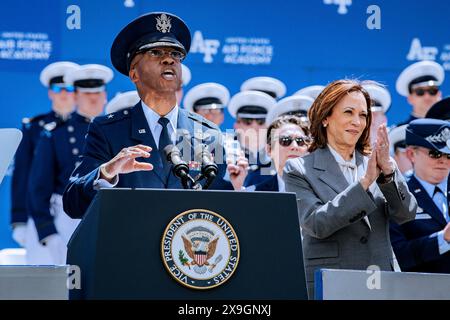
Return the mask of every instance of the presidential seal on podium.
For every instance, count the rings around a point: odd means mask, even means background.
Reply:
[[[164,266],[175,280],[185,286],[195,289],[207,289],[217,287],[231,278],[238,265],[240,252],[238,239],[236,233],[230,223],[220,215],[209,210],[201,209],[192,209],[178,215],[169,223],[164,232],[161,244],[161,252]]]

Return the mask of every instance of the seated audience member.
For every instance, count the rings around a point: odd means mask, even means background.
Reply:
[[[408,182],[408,187],[417,200],[418,206],[415,220],[406,223],[400,226],[391,222],[391,239],[392,245],[402,271],[438,273],[450,273],[450,223],[448,211],[449,206],[448,202],[450,162],[450,122],[434,119],[420,119],[411,122],[406,129],[406,136],[407,154],[413,165],[414,173]]]

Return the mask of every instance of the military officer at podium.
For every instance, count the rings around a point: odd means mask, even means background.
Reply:
[[[108,187],[163,188],[182,189],[182,183],[173,173],[164,148],[173,144],[181,147],[195,145],[197,141],[214,144],[210,150],[215,152],[221,133],[214,124],[195,114],[179,108],[176,99],[176,91],[181,87],[181,63],[189,51],[191,40],[190,31],[184,22],[178,17],[169,13],[147,13],[125,26],[116,37],[111,48],[111,58],[113,66],[121,73],[129,77],[136,87],[141,100],[138,104],[131,108],[97,118],[91,123],[86,140],[86,146],[81,163],[73,173],[63,197],[64,210],[73,218],[82,217],[99,188]],[[232,189],[232,185],[221,178],[225,174],[226,166],[221,158],[218,174],[211,188],[225,188]],[[240,177],[240,169],[245,170],[243,166],[236,166],[231,175],[233,180]],[[222,155],[219,149],[215,154],[216,160]],[[195,162],[190,162],[192,166],[196,166]]]
[[[106,101],[106,85],[113,77],[113,70],[103,65],[90,64],[81,66],[65,74],[64,80],[75,87],[76,110],[66,123],[58,125],[47,125],[46,129],[37,146],[31,171],[29,189],[31,214],[35,223],[40,242],[47,248],[50,254],[50,260],[38,259],[37,264],[64,264],[66,260],[66,245],[79,221],[68,217],[64,212],[62,206],[62,194],[72,172],[79,163],[79,157],[84,147],[86,134],[90,123],[97,116],[102,114]]]
[[[391,242],[402,271],[415,272],[444,273],[450,273],[450,234],[449,199],[450,187],[449,183],[450,161],[450,125],[448,121],[433,119],[420,119],[411,122],[406,129],[406,136],[407,154],[413,165],[414,174],[408,181],[409,190],[417,198],[418,207],[415,220],[399,225],[391,222]]]
[[[52,63],[45,67],[40,74],[40,81],[42,85],[48,89],[48,96],[51,102],[51,111],[29,118],[23,118],[22,128],[23,138],[15,156],[15,162],[11,190],[11,222],[13,229],[13,238],[18,244],[27,249],[27,260],[33,261],[33,252],[39,256],[45,255],[45,252],[41,252],[33,221],[30,217],[28,206],[28,188],[29,174],[31,167],[34,151],[40,136],[41,132],[46,124],[58,124],[67,120],[75,105],[74,98],[74,88],[63,81],[63,76],[65,72],[75,69],[78,65],[74,63],[66,61]]]

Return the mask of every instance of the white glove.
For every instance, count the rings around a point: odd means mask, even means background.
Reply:
[[[25,247],[26,241],[26,231],[27,227],[26,224],[20,224],[13,227],[12,236],[12,237],[21,247]]]
[[[64,265],[66,264],[66,260],[67,248],[65,243],[59,234],[53,234],[47,237],[42,241],[44,244],[48,249],[55,265]]]

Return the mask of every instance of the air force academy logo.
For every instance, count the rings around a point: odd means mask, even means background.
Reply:
[[[239,244],[238,239],[234,230],[227,220],[212,211],[201,209],[194,209],[182,213],[173,219],[167,227],[164,233],[161,246],[162,258],[166,268],[175,280],[188,287],[195,289],[206,289],[215,287],[220,285],[229,279],[236,269],[239,259]]]

